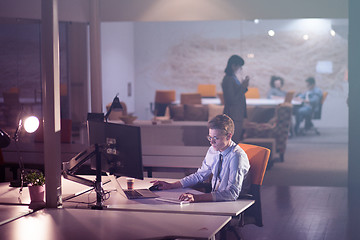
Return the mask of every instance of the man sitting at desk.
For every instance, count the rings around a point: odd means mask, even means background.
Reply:
[[[207,138],[210,141],[211,145],[206,154],[201,167],[194,173],[178,181],[171,183],[163,181],[153,181],[154,185],[158,185],[159,189],[164,189],[184,188],[191,187],[208,179],[212,175],[212,189],[211,193],[198,194],[184,193],[178,199],[193,202],[220,201],[229,201],[238,199],[240,193],[247,193],[250,187],[249,170],[250,166],[248,158],[244,150],[239,147],[236,143],[231,140],[234,133],[234,124],[232,119],[224,114],[222,115],[218,115],[208,122],[209,134]]]

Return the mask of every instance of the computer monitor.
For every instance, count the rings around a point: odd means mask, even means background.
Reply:
[[[122,124],[94,121],[88,120],[88,133],[90,145],[98,144],[101,154],[101,171],[109,173],[118,176],[125,176],[139,179],[143,179],[142,151],[141,148],[141,138],[140,127]],[[96,170],[96,158],[91,158],[91,167]]]

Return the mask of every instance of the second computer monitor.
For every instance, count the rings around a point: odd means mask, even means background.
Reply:
[[[128,125],[94,121],[88,121],[88,134],[90,144],[97,144],[101,152],[101,170],[117,176],[125,176],[139,179],[143,179],[142,151],[141,148],[141,136],[140,127]],[[91,162],[91,167],[95,169],[96,163],[96,158],[93,158]]]

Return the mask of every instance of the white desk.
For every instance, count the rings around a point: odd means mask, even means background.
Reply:
[[[57,240],[76,239],[160,239],[168,237],[175,238],[210,239],[229,222],[232,216],[236,216],[253,204],[253,200],[242,200],[227,202],[194,203],[186,205],[180,205],[162,202],[152,199],[127,200],[115,191],[111,192],[111,197],[104,204],[111,204],[107,210],[89,210],[86,205],[80,205],[72,201],[79,201],[92,202],[96,197],[93,191],[75,197],[71,200],[65,201],[62,209],[44,209],[33,213],[22,206],[15,206],[23,208],[15,211],[7,208],[12,206],[0,204],[0,213],[2,205],[6,214],[3,219],[4,224],[0,228],[0,239],[52,239]],[[24,204],[29,203],[29,196],[25,187],[19,203],[18,188],[8,188],[8,183],[0,184],[0,202],[10,204]],[[63,194],[70,195],[90,188],[64,179],[62,179]],[[188,189],[178,189],[167,191],[158,191],[157,194],[162,197],[177,197],[183,192],[190,191],[197,194],[197,191]],[[150,179],[135,180],[134,188],[147,188],[151,186]],[[113,184],[109,183],[104,185],[104,190],[114,190]],[[121,185],[125,187],[126,178],[120,178]],[[89,179],[94,179],[94,176],[85,176]],[[161,179],[171,182],[175,179]],[[107,181],[108,177],[103,177],[103,182]],[[84,209],[73,209],[80,206]],[[10,222],[14,218],[19,218]]]
[[[197,214],[227,216],[237,216],[253,204],[254,200],[242,200],[223,202],[210,202],[194,203],[183,205],[162,202],[154,199],[143,199],[129,200],[123,197],[115,191],[112,191],[109,199],[103,203],[111,209],[125,211],[157,212],[172,213]],[[161,197],[170,198],[178,198],[180,194],[186,192],[199,193],[198,191],[190,189],[173,189],[171,190],[156,191],[155,193]],[[94,192],[88,194],[84,194],[75,198],[71,199],[71,201],[86,202],[96,201],[96,196]],[[146,178],[143,181],[135,179],[134,188],[136,189],[149,188],[152,184],[149,182],[154,179]],[[81,207],[85,208],[88,206],[83,204],[82,205],[67,201],[63,201],[63,207]],[[112,183],[104,185],[104,190],[114,190]],[[120,178],[120,183],[123,188],[126,189],[126,178]],[[177,181],[174,179],[161,179],[170,182]],[[105,176],[103,179],[107,179]]]
[[[230,221],[230,217],[226,216],[193,215],[183,214],[171,214],[155,212],[129,212],[89,210],[79,209],[43,209],[28,216],[24,217],[0,227],[0,239],[10,239],[14,240],[31,239],[47,239],[58,240],[81,239],[101,240],[124,239],[128,240],[137,239],[153,239],[176,238],[207,239],[211,238],[226,224]]]
[[[250,106],[261,106],[274,107],[284,102],[284,100],[282,99],[276,99],[258,98],[259,99],[253,98],[247,98],[246,101],[247,105]],[[219,98],[202,98],[202,104],[221,104],[221,102]],[[295,105],[299,105],[300,103],[299,101],[293,100],[292,99],[292,104]]]
[[[9,182],[2,182],[4,183],[0,183],[0,204],[4,204],[25,205],[29,205],[30,203],[30,199],[29,192],[27,187],[24,187],[22,192],[20,195],[19,190],[21,188],[17,188],[9,187]],[[92,189],[93,188],[62,178],[62,197],[64,198],[68,198],[84,192],[86,192]],[[94,180],[96,176],[89,176],[88,179],[90,179]]]
[[[33,210],[29,209],[28,206],[24,206],[6,205],[0,205],[0,226],[5,224],[9,222],[24,216],[29,214],[33,212]]]
[[[142,156],[144,169],[148,172],[148,177],[152,177],[152,171],[181,171],[185,172],[192,171],[200,167],[204,158],[209,147],[207,146],[172,146],[150,145],[144,145],[142,148]]]

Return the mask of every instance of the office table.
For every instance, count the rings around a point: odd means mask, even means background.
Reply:
[[[9,182],[0,183],[0,204],[15,205],[30,205],[30,198],[28,188],[26,187],[23,188],[22,193],[19,193],[20,188],[9,187]],[[93,188],[62,178],[62,198],[67,199],[91,190]],[[93,180],[95,179],[95,176],[86,176],[86,178]],[[46,187],[45,190],[46,192]]]
[[[104,204],[110,209],[122,211],[158,212],[169,213],[197,214],[206,215],[229,216],[233,217],[237,216],[253,204],[254,200],[242,200],[222,202],[210,202],[194,203],[183,205],[176,204],[159,201],[153,198],[147,199],[143,199],[129,200],[122,196],[114,190],[115,188],[111,182],[104,185],[104,189],[110,191],[110,198],[104,201]],[[71,201],[64,201],[62,205],[66,208],[87,208],[87,204],[80,204],[76,202],[91,202],[96,200],[96,194],[93,192],[89,193],[86,193],[71,199]],[[177,199],[183,192],[201,193],[192,189],[172,189],[170,190],[157,191],[155,192],[159,197],[168,198],[173,198]],[[139,180],[135,179],[134,186],[135,189],[149,188],[152,184],[150,181],[155,179],[150,178],[146,178],[143,180]],[[126,189],[126,178],[118,178],[119,181],[123,189]],[[174,179],[160,179],[170,182],[177,181]],[[106,177],[102,178],[106,180]]]
[[[28,206],[24,206],[6,205],[0,205],[0,226],[17,219],[27,215],[33,212],[33,210],[29,209]]]
[[[276,99],[258,98],[247,98],[246,101],[247,105],[256,107],[254,106],[270,107],[274,107],[284,102],[284,99]],[[202,98],[202,104],[217,104],[217,105],[221,104],[221,102],[219,98]],[[294,100],[293,99],[291,103],[294,105],[298,105],[302,104],[298,101]]]
[[[185,214],[171,214],[156,212],[122,212],[116,211],[80,209],[43,209],[32,214],[21,218],[0,227],[0,239],[10,239],[14,240],[31,239],[45,239],[60,240],[83,239],[99,240],[106,239],[110,240],[115,239],[157,239],[180,238],[203,239],[210,239],[224,226],[232,219],[228,216],[191,215]]]
[[[109,204],[108,208],[101,211],[89,209],[87,205],[79,204],[75,201],[90,202],[96,198],[94,191],[88,191],[92,188],[62,178],[63,198],[68,199],[63,201],[63,208],[55,209],[43,209],[33,213],[27,207],[29,198],[26,187],[19,199],[18,188],[10,188],[7,183],[0,184],[0,213],[3,208],[5,213],[0,226],[0,239],[29,239],[33,238],[61,240],[66,239],[80,239],[84,238],[97,239],[150,239],[175,238],[210,239],[231,220],[231,217],[236,216],[253,204],[253,200],[242,200],[227,202],[194,203],[183,205],[162,202],[154,199],[127,200],[114,190],[115,188],[111,182],[107,183],[109,177],[105,176],[102,179],[105,190],[111,191],[111,197],[105,201],[105,205]],[[199,193],[191,189],[174,189],[155,192],[162,197],[177,197],[184,192]],[[147,188],[151,186],[151,177],[143,180],[135,179],[134,188]],[[126,186],[126,178],[119,178],[122,187]],[[176,181],[175,179],[161,179],[169,182]],[[82,176],[88,179],[94,179],[94,176]],[[10,207],[19,207],[13,211]],[[17,206],[7,204],[18,204]]]

